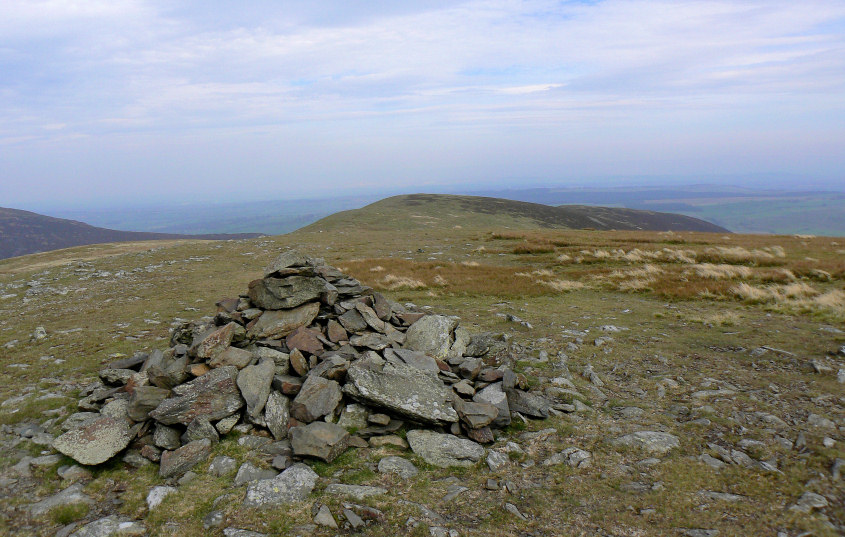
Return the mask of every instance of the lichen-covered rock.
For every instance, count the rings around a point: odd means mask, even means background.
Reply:
[[[250,335],[257,338],[278,339],[285,337],[299,327],[309,325],[314,319],[319,311],[319,303],[311,302],[292,309],[266,311],[258,319],[250,331]]]
[[[81,464],[88,465],[94,465],[103,463],[127,447],[131,439],[127,422],[107,416],[102,417],[84,424],[82,427],[68,431],[55,439],[52,444],[54,449],[72,458]]]
[[[264,410],[264,420],[268,428],[277,440],[287,437],[290,414],[290,402],[289,398],[277,391],[272,391],[269,395]]]
[[[470,440],[460,438],[453,435],[437,433],[427,430],[418,429],[407,432],[407,439],[413,452],[420,456],[428,463],[439,467],[462,466],[471,466],[478,462],[485,455],[485,449],[477,443]]]
[[[290,412],[291,416],[304,423],[310,423],[332,412],[340,402],[342,398],[340,386],[337,382],[316,376],[309,376],[304,383],[291,405]]]
[[[305,303],[318,300],[323,292],[329,290],[327,282],[320,277],[290,276],[283,278],[274,278],[270,277],[250,282],[248,294],[250,299],[257,307],[267,310],[277,310],[294,308]]]
[[[249,508],[266,508],[289,504],[306,499],[315,486],[318,475],[306,465],[300,463],[292,466],[274,478],[265,480],[255,481],[249,484],[243,506]]]
[[[357,401],[377,407],[381,407],[420,422],[434,424],[454,423],[458,421],[458,416],[450,403],[448,390],[436,375],[407,365],[387,363],[383,365],[356,362],[351,365],[347,373],[347,383],[344,387],[344,392]]]
[[[307,425],[290,429],[291,446],[295,455],[300,456],[317,458],[330,463],[347,449],[350,435],[344,428],[332,423],[322,422],[314,422]]]
[[[204,375],[173,389],[174,397],[166,399],[154,410],[149,413],[150,417],[161,423],[168,425],[179,423],[187,425],[196,418],[201,416],[211,421],[225,418],[243,407],[245,402],[236,383],[238,372],[237,368],[230,366],[224,366],[210,371]]]
[[[459,322],[459,318],[454,316],[428,315],[418,320],[407,329],[404,347],[408,349],[418,351],[439,359],[447,357],[454,341],[454,332]]]
[[[201,439],[193,441],[178,449],[173,451],[165,451],[162,453],[159,473],[161,477],[165,478],[181,476],[193,467],[207,459],[211,452],[211,448],[212,442],[208,439]]]
[[[628,434],[613,440],[613,444],[618,445],[636,447],[653,454],[664,454],[680,446],[679,439],[675,436],[668,433],[653,431],[640,431],[634,433]]]
[[[248,366],[242,369],[238,375],[237,380],[237,384],[242,396],[246,402],[247,409],[247,413],[250,417],[255,418],[259,416],[263,410],[270,392],[272,382],[275,370],[275,364],[272,359],[264,358],[257,364]]]

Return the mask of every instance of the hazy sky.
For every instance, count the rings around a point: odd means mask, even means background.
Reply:
[[[436,185],[584,182],[587,177],[640,175],[678,176],[685,180],[722,174],[791,173],[813,180],[845,181],[845,0],[684,1],[401,1],[347,0],[284,2],[97,0],[0,0],[0,206],[30,206],[35,203],[304,197],[318,197],[356,189],[385,187],[423,191]]]

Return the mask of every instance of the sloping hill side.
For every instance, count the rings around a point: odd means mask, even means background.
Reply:
[[[557,207],[533,203],[486,197],[430,194],[413,194],[390,197],[360,209],[336,213],[303,229],[308,230],[328,230],[352,226],[357,227],[401,229],[450,227],[505,227],[517,229],[543,228],[560,229],[573,229],[675,231],[729,232],[724,228],[700,219],[676,214],[630,209],[575,205]]]
[[[101,243],[131,241],[186,239],[221,240],[247,238],[254,238],[261,235],[256,233],[228,234],[187,235],[160,233],[122,231],[96,227],[81,222],[51,217],[27,211],[0,207],[0,259],[77,246]]]

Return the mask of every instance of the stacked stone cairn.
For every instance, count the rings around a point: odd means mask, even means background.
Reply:
[[[209,457],[214,443],[233,430],[252,433],[249,437],[263,440],[261,451],[282,471],[297,459],[314,458],[330,462],[350,447],[373,445],[405,427],[409,446],[428,462],[441,466],[475,464],[486,452],[480,444],[494,441],[492,429],[507,426],[515,414],[543,419],[549,415],[550,401],[527,391],[526,378],[509,370],[506,338],[488,333],[472,336],[459,325],[459,318],[421,313],[415,307],[396,304],[318,259],[307,258],[291,250],[280,255],[266,270],[263,278],[250,282],[248,294],[218,302],[216,316],[179,324],[172,332],[168,350],[143,353],[111,364],[99,374],[101,381],[85,389],[78,411],[64,422],[65,433],[54,440],[54,448],[84,465],[97,465],[121,454],[128,463],[160,462],[160,476],[175,480]]]

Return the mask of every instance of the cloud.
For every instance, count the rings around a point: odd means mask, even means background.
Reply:
[[[782,110],[795,126],[789,136],[816,122],[827,126],[844,119],[845,71],[845,4],[820,0],[797,2],[774,0],[701,1],[679,0],[608,0],[593,2],[529,0],[390,2],[261,2],[237,5],[226,2],[172,2],[136,0],[36,1],[6,1],[0,34],[0,146],[35,156],[74,140],[103,140],[128,153],[148,135],[164,141],[191,135],[206,142],[236,132],[264,144],[264,136],[313,141],[314,130],[338,145],[355,132],[372,140],[363,150],[374,152],[388,138],[395,153],[436,152],[436,140],[422,137],[447,135],[477,160],[493,138],[504,146],[514,128],[522,134],[514,151],[530,152],[544,171],[560,164],[560,150],[545,144],[551,134],[586,151],[576,140],[650,135],[642,144],[665,147],[659,136],[685,137],[682,129],[697,129],[702,139],[719,135],[719,122],[728,121],[736,131],[752,132]],[[825,162],[833,169],[842,159],[830,154]],[[529,149],[532,145],[547,148],[548,155]],[[20,177],[31,177],[22,163]]]

